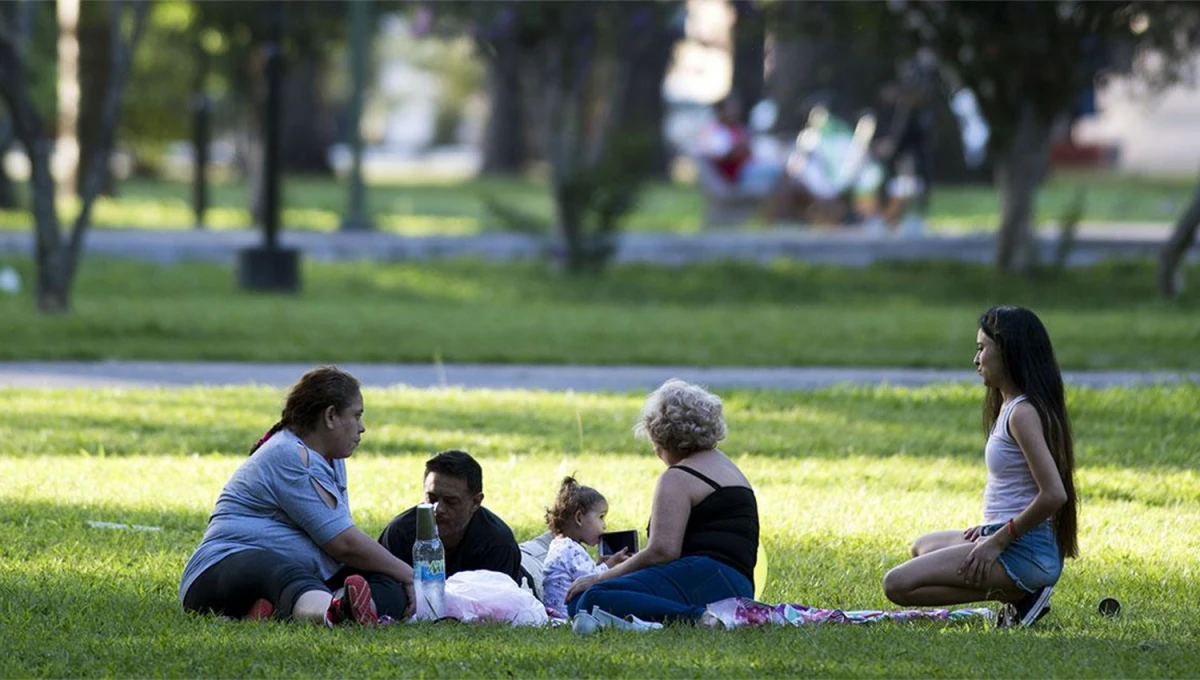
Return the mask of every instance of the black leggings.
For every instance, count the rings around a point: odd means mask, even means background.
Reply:
[[[192,583],[184,597],[183,606],[188,611],[217,614],[237,618],[243,618],[258,599],[267,599],[275,606],[275,618],[290,619],[296,601],[301,594],[314,590],[329,592],[341,587],[348,576],[359,573],[368,581],[378,614],[400,619],[408,605],[407,595],[402,585],[392,577],[377,573],[366,573],[344,568],[327,581],[323,581],[312,572],[310,568],[279,554],[259,549],[250,549],[233,554],[207,569]]]

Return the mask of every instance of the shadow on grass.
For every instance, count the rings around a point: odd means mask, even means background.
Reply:
[[[604,675],[619,677],[761,677],[765,675],[944,676],[1175,676],[1191,672],[1197,625],[1187,609],[1198,587],[1179,574],[1165,575],[1151,557],[1137,556],[1125,571],[1098,579],[1094,570],[1067,569],[1051,618],[1033,630],[998,632],[985,625],[920,624],[766,629],[724,632],[678,627],[645,636],[607,632],[585,639],[566,629],[512,630],[502,626],[430,625],[332,631],[300,625],[231,622],[183,613],[176,597],[178,575],[204,524],[201,513],[107,506],[79,507],[67,503],[15,502],[0,509],[0,586],[6,594],[0,604],[7,653],[0,663],[0,676],[399,676],[420,675],[472,677],[586,676],[604,668]],[[765,599],[850,608],[885,605],[878,586],[886,565],[903,558],[878,540],[831,540],[837,551],[822,549],[821,542],[771,545],[775,582]],[[164,526],[161,532],[88,530],[81,520],[100,510],[127,521]],[[1094,599],[1119,587],[1129,613],[1115,621],[1094,613]]]
[[[1081,312],[1134,307],[1191,309],[1198,303],[1196,295],[1165,304],[1154,289],[1154,268],[1150,262],[1111,262],[1084,268],[1073,268],[1055,276],[1017,278],[984,266],[942,262],[884,263],[858,268],[780,261],[767,266],[727,261],[676,268],[636,264],[616,266],[605,278],[571,278],[541,264],[496,264],[469,262],[382,266],[365,270],[359,265],[329,265],[311,273],[320,282],[319,297],[378,296],[393,300],[455,302],[474,300],[482,302],[606,303],[630,306],[797,305],[886,308],[888,313],[902,316],[937,307],[965,307],[964,326],[972,326],[975,316],[992,304],[1007,302],[1046,311]]]
[[[493,263],[473,259],[415,263],[308,263],[304,275],[309,282],[299,299],[304,302],[382,301],[389,303],[498,304],[610,304],[633,308],[672,305],[692,307],[771,305],[882,309],[889,315],[906,316],[937,308],[963,308],[963,324],[970,329],[976,316],[990,305],[1003,302],[1026,305],[1043,312],[1096,312],[1194,309],[1200,302],[1200,296],[1186,294],[1174,302],[1162,302],[1154,286],[1154,264],[1148,261],[1117,261],[1067,270],[1055,276],[1015,277],[984,266],[944,262],[880,263],[864,268],[779,261],[766,266],[732,261],[704,263],[678,268],[639,264],[618,265],[604,277],[570,277],[541,262]],[[230,266],[194,263],[167,266],[90,256],[80,270],[81,301],[124,297],[135,293],[141,300],[192,301],[240,297]],[[28,261],[3,258],[28,279],[33,271]]]

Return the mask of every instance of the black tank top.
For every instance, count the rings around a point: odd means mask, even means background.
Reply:
[[[678,465],[671,467],[688,473],[710,485],[715,491],[692,508],[684,534],[681,556],[702,555],[718,560],[738,570],[753,582],[753,573],[756,565],[759,540],[759,522],[756,498],[753,490],[747,487],[733,486],[722,487],[711,479],[690,467]]]

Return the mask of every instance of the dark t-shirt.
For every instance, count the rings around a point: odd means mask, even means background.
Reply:
[[[481,507],[473,514],[461,541],[455,550],[446,554],[446,575],[451,576],[460,571],[488,570],[507,574],[519,585],[521,573],[521,553],[513,534],[504,521],[486,508]],[[416,507],[414,506],[393,519],[383,531],[379,539],[380,543],[399,559],[411,566],[413,545],[416,539]]]

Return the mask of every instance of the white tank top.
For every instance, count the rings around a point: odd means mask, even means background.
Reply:
[[[1012,411],[1016,405],[1026,400],[1025,395],[1020,395],[1003,405],[986,443],[985,456],[987,471],[987,481],[984,492],[983,515],[985,524],[1002,523],[1018,515],[1033,502],[1039,491],[1026,460],[1018,444],[1011,436],[1008,426]]]

